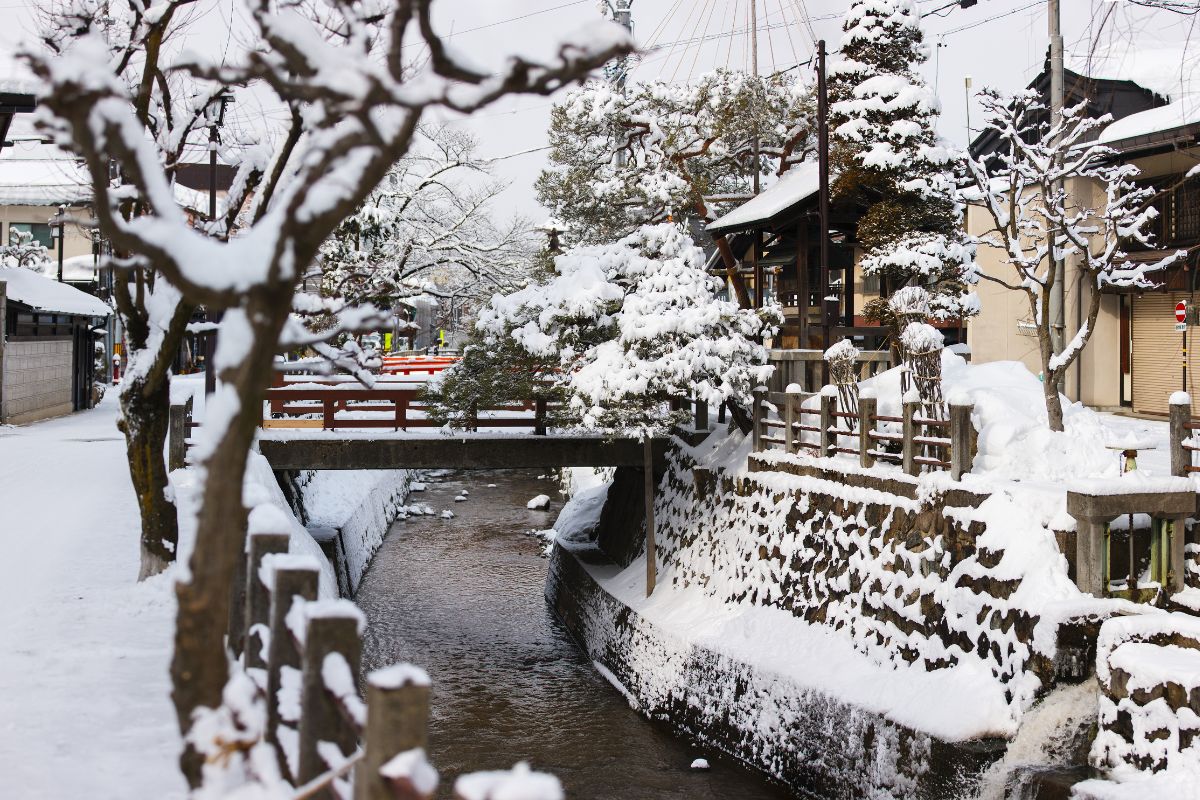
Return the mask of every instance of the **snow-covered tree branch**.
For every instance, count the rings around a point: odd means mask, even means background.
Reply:
[[[178,614],[172,676],[178,721],[185,735],[207,714],[218,713],[230,667],[223,638],[235,563],[242,550],[247,521],[241,495],[247,455],[257,428],[281,337],[290,327],[297,284],[331,232],[364,201],[413,144],[424,112],[434,107],[469,113],[512,93],[549,95],[632,48],[626,32],[615,24],[596,22],[558,44],[556,55],[543,63],[512,55],[494,72],[469,65],[440,39],[431,25],[431,0],[368,1],[332,0],[319,8],[289,0],[249,0],[243,50],[224,59],[190,49],[181,11],[191,0],[111,4],[98,0],[73,0],[57,9],[45,39],[51,48],[26,54],[33,71],[45,82],[42,121],[58,142],[84,158],[100,226],[122,258],[119,265],[134,293],[117,292],[125,315],[150,287],[164,292],[146,321],[146,350],[159,366],[168,350],[150,341],[174,329],[183,309],[196,304],[224,312],[213,364],[221,383],[207,404],[204,429],[195,454],[206,476],[189,579],[177,586]],[[239,170],[231,193],[213,220],[197,230],[173,193],[176,148],[198,126],[208,100],[222,92],[284,107],[288,121],[257,132],[264,145],[228,154]],[[203,743],[191,738],[182,765],[193,787],[201,781]],[[409,44],[422,44],[429,61],[415,68],[403,57]]]
[[[999,250],[1007,270],[999,275],[980,271],[980,278],[1025,295],[1038,336],[1048,419],[1052,430],[1063,430],[1059,383],[1091,337],[1100,308],[1101,290],[1106,287],[1152,288],[1153,274],[1184,256],[1183,251],[1166,253],[1161,258],[1145,261],[1128,260],[1125,248],[1132,241],[1147,249],[1155,246],[1148,228],[1157,213],[1148,203],[1156,191],[1133,183],[1140,172],[1135,165],[1114,163],[1111,149],[1095,143],[1088,134],[1110,121],[1107,115],[1097,118],[1086,117],[1085,104],[1063,110],[1061,119],[1039,124],[1047,110],[1035,92],[1027,91],[1008,97],[987,90],[978,95],[984,111],[984,127],[998,135],[996,150],[967,159],[965,167],[969,196],[985,213],[991,228],[975,240],[978,244]],[[1080,330],[1060,351],[1055,349],[1051,328],[1050,290],[1067,259],[1082,273],[1089,289]]]

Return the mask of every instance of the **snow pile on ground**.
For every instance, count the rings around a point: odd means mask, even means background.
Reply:
[[[974,405],[972,420],[978,434],[978,451],[971,471],[972,475],[1017,481],[1056,482],[1075,477],[1115,476],[1119,470],[1118,456],[1105,445],[1116,443],[1118,436],[1106,423],[1103,415],[1063,398],[1065,432],[1057,433],[1048,429],[1042,383],[1021,362],[1004,361],[970,365],[959,355],[942,350],[943,396],[962,399]],[[861,382],[860,387],[874,389],[878,398],[878,414],[886,416],[901,416],[901,366]]]
[[[1101,687],[1098,732],[1090,755],[1095,765],[1105,770],[1113,783],[1086,782],[1082,794],[1098,798],[1169,797],[1197,796],[1200,784],[1200,716],[1195,712],[1200,694],[1200,619],[1184,614],[1162,614],[1147,616],[1111,619],[1103,624],[1097,646],[1097,674]]]

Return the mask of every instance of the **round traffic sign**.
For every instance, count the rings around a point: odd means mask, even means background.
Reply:
[[[1181,323],[1186,321],[1187,305],[1185,301],[1179,301],[1175,306],[1175,317],[1176,321]]]

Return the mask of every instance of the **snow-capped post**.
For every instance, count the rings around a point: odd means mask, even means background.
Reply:
[[[1192,432],[1190,425],[1192,414],[1192,407],[1190,397],[1186,392],[1176,391],[1169,397],[1170,427],[1169,442],[1171,475],[1188,477],[1191,464],[1191,451],[1186,448],[1185,443],[1191,438]]]
[[[949,403],[951,479],[956,481],[960,480],[962,475],[970,471],[973,458],[973,449],[974,430],[971,419],[974,406],[964,393],[950,397]]]
[[[340,765],[330,762],[338,757],[329,746],[336,747],[343,759],[352,755],[357,745],[360,731],[343,710],[350,693],[358,694],[355,686],[360,667],[362,614],[347,601],[322,601],[305,605],[307,620],[303,642],[298,782],[305,783]],[[336,795],[328,790],[313,796],[326,800],[335,800]],[[352,685],[341,685],[348,680]]]
[[[764,405],[767,391],[765,386],[755,386],[752,395],[752,452],[762,452],[762,444],[765,410]]]
[[[1132,261],[1124,248],[1128,242],[1151,253],[1157,248],[1149,228],[1159,212],[1149,203],[1160,189],[1136,182],[1141,173],[1137,166],[1115,160],[1115,151],[1097,142],[1095,132],[1112,121],[1109,114],[1090,118],[1086,101],[1062,110],[1061,117],[1044,121],[1049,115],[1037,92],[1029,89],[1008,97],[987,89],[977,96],[984,113],[983,133],[994,141],[994,149],[967,158],[964,165],[972,202],[982,209],[990,229],[973,241],[995,251],[1001,263],[1010,268],[981,271],[977,277],[1024,296],[1036,332],[1048,425],[1052,431],[1064,431],[1061,391],[1062,379],[1093,335],[1105,287],[1136,290],[1155,287],[1154,273],[1185,257],[1186,250],[1160,254],[1161,258]],[[1052,298],[1059,274],[1070,263],[1083,295],[1081,325],[1061,348],[1057,347]],[[1090,185],[1089,192],[1075,191],[1074,185]]]
[[[838,399],[836,386],[827,385],[822,388],[820,395],[819,431],[818,436],[818,457],[826,457],[834,455],[837,444],[836,435],[833,430]]]
[[[186,463],[186,442],[188,435],[188,423],[191,413],[193,398],[189,397],[185,403],[172,404],[169,409],[168,464],[168,470],[173,471],[184,467]]]
[[[245,591],[245,613],[244,634],[246,638],[244,661],[246,667],[261,669],[267,667],[267,649],[270,637],[269,632],[271,601],[271,589],[264,580],[263,562],[267,554],[284,554],[288,552],[290,537],[288,533],[255,533],[249,536],[247,563],[247,583]]]
[[[858,412],[860,465],[864,468],[869,468],[875,465],[875,458],[872,451],[874,447],[872,433],[874,432],[875,418],[877,411],[877,399],[873,389],[863,389],[858,395]]]
[[[397,769],[392,760],[416,750],[407,760],[422,760],[427,746],[427,731],[430,703],[430,678],[424,670],[409,664],[397,664],[369,673],[366,682],[367,717],[364,738],[365,754],[355,773],[354,800],[394,800],[398,797],[423,797],[430,787],[411,769]]]
[[[655,528],[654,498],[656,482],[654,474],[653,441],[649,431],[645,431],[643,440],[644,444],[643,455],[645,517],[646,535],[646,597],[650,596],[655,588],[657,574]]]
[[[791,383],[785,388],[784,431],[785,453],[792,454],[798,451],[797,443],[798,439],[795,427],[799,414],[803,391],[799,384]]]
[[[917,445],[915,440],[917,435],[917,426],[914,420],[921,404],[918,394],[915,389],[911,389],[903,395],[902,408],[902,471],[908,475],[918,475],[919,467],[916,460],[917,454]]]
[[[286,621],[295,603],[317,600],[320,568],[314,558],[311,565],[275,566],[271,597],[270,632],[267,665],[267,709],[268,715],[267,740],[276,746],[281,774],[291,777],[290,767],[278,735],[279,726],[285,725],[294,730],[298,728],[299,718],[292,716],[285,719],[281,713],[280,698],[284,680],[283,675],[285,669],[291,670],[292,675],[299,676],[301,667],[301,654],[294,637],[288,629]]]

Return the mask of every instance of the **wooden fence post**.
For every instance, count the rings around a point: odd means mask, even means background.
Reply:
[[[875,458],[872,451],[874,444],[871,434],[874,429],[877,406],[877,399],[873,390],[867,389],[861,389],[859,396],[859,416],[858,420],[859,428],[859,443],[860,465],[864,468],[869,468],[875,465]]]
[[[339,609],[308,618],[302,660],[301,716],[299,732],[299,782],[307,783],[325,772],[330,767],[320,750],[318,744],[333,744],[344,758],[352,755],[357,745],[358,733],[356,726],[343,712],[334,687],[326,684],[326,663],[332,655],[340,655],[349,667],[349,677],[356,685],[361,657],[360,625],[362,620],[360,613],[351,613]],[[312,796],[321,800],[338,800],[331,786],[326,786]],[[334,755],[327,750],[324,755]]]
[[[834,454],[833,450],[836,445],[836,439],[831,430],[834,423],[834,413],[837,401],[836,387],[826,385],[821,391],[820,397],[819,434],[818,440],[819,444],[819,457],[827,457]]]
[[[917,424],[913,421],[921,405],[919,399],[911,399],[906,397],[902,404],[902,469],[905,474],[916,476],[919,472],[918,465],[916,461],[917,447],[915,440],[917,433]]]
[[[267,690],[268,722],[266,737],[276,748],[282,774],[291,778],[291,769],[278,736],[279,726],[285,725],[294,730],[298,727],[299,719],[284,719],[279,708],[284,668],[292,670],[298,677],[301,667],[301,653],[286,623],[286,618],[296,601],[315,601],[318,595],[319,568],[315,559],[309,559],[311,566],[301,566],[299,560],[303,556],[296,556],[297,563],[286,566],[277,566],[274,570],[274,583],[271,594],[270,633],[267,666]]]
[[[427,748],[427,728],[430,700],[430,680],[424,670],[407,664],[397,664],[390,667],[372,672],[367,678],[367,716],[364,740],[364,758],[357,768],[354,791],[354,800],[393,800],[397,797],[419,796],[413,787],[396,786],[379,770],[396,756],[410,750]],[[396,794],[406,789],[410,794]]]
[[[784,434],[785,452],[789,454],[796,453],[798,449],[797,445],[798,437],[794,427],[797,421],[802,392],[802,387],[798,384],[792,383],[787,385],[785,389]]]
[[[168,471],[184,468],[186,459],[187,418],[188,416],[187,409],[183,403],[170,405],[169,412]]]
[[[271,592],[261,579],[260,572],[264,557],[269,554],[285,554],[288,550],[290,535],[285,533],[257,533],[249,536],[245,587],[243,597],[244,621],[242,633],[245,640],[244,648],[239,645],[239,650],[244,650],[244,661],[247,668],[266,668],[267,662],[263,650],[268,638],[261,635],[268,627],[270,619]]]
[[[726,424],[727,405],[723,401],[718,410],[718,416],[717,421],[719,425]]]
[[[697,399],[694,404],[694,426],[697,431],[707,431],[709,427],[708,403],[705,401]]]
[[[543,397],[539,397],[535,399],[535,417],[534,434],[541,436],[547,435],[547,426],[546,422],[547,414],[547,400]]]
[[[973,428],[971,420],[973,404],[966,402],[956,402],[952,399],[949,404],[950,419],[951,459],[951,478],[956,481],[961,479],[962,475],[970,471],[972,460],[972,448]]]
[[[763,407],[766,391],[764,386],[758,386],[753,390],[752,397],[753,406],[752,413],[752,452],[761,452],[762,448],[763,422],[765,411]]]
[[[1184,442],[1191,437],[1187,425],[1190,421],[1192,413],[1190,397],[1185,392],[1177,392],[1171,395],[1169,407],[1170,421],[1170,430],[1169,439],[1171,476],[1187,476],[1191,460],[1189,451],[1185,449]]]

